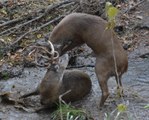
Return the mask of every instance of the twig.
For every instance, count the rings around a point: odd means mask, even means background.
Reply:
[[[21,36],[15,41],[11,44],[11,48],[12,47],[16,44],[20,42],[22,38],[24,38],[27,34],[38,31],[47,26],[50,24],[52,24],[52,23],[57,21],[63,18],[65,16],[60,16],[48,22],[37,28],[31,30],[25,33]]]
[[[59,7],[64,4],[67,4],[73,2],[77,2],[74,0],[66,0],[64,1],[59,3],[53,4],[48,6],[44,14],[46,15],[47,14],[54,9]]]
[[[74,4],[76,5],[72,6],[72,9],[71,7],[68,13],[70,13],[75,12],[79,5],[78,4]]]
[[[18,43],[19,43],[19,41],[23,38],[29,33],[32,31],[29,31],[27,32],[22,35],[15,41],[10,45],[13,46]]]
[[[61,9],[66,8],[66,7],[74,4],[74,2],[70,2],[70,3],[63,5],[59,7]]]
[[[124,13],[128,13],[136,7],[140,5],[141,4],[147,0],[143,0],[139,2],[135,5],[125,11]]]
[[[7,46],[6,45],[7,49],[5,50],[6,54],[8,50],[9,51],[13,49],[13,50],[17,48],[18,47],[17,43],[18,45],[20,41],[21,43],[21,41],[26,35],[31,33],[34,32],[38,31],[50,24],[52,24],[54,22],[58,21],[64,17],[64,15],[60,16],[50,21],[35,29],[33,29],[27,32],[22,35],[11,44]],[[48,36],[50,33],[47,34],[47,35]]]
[[[8,32],[14,33],[12,32],[14,32],[18,29],[22,27],[27,25],[28,24],[38,20],[44,17],[51,11],[55,9],[64,4],[67,4],[71,2],[74,2],[74,0],[68,0],[58,3],[53,4],[48,6],[43,14],[39,16],[24,23],[11,28],[4,31],[0,33],[0,35],[2,35]]]
[[[61,98],[72,91],[70,90],[69,90],[59,96],[59,100],[61,104],[61,102],[65,104],[66,104],[64,100]]]
[[[0,27],[8,26],[9,25],[17,23],[21,21],[26,20],[31,18],[36,17],[37,14],[45,11],[45,9],[40,9],[42,10],[34,11],[30,14],[26,16],[21,17],[23,18],[18,18],[5,22],[2,24],[0,24]]]
[[[75,12],[79,10],[80,8],[79,4],[75,9],[74,8],[72,12]]]
[[[22,20],[24,18],[16,18],[18,19],[14,19],[7,22],[5,22],[2,24],[0,24],[0,28],[4,26],[6,26],[12,24],[13,24]]]
[[[43,15],[39,16],[34,19],[28,21],[24,23],[11,28],[4,31],[0,33],[0,35],[2,35],[8,32],[12,33],[16,31],[18,29],[22,27],[27,25],[28,24],[33,22],[42,18],[44,16],[41,16]]]
[[[54,22],[58,21],[64,17],[66,16],[64,15],[60,16],[56,18],[55,18],[52,20],[44,24],[36,30],[40,30],[45,27],[49,25],[50,24],[54,23]]]

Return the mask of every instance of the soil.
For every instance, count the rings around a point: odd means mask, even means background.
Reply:
[[[128,73],[124,74],[122,79],[124,91],[124,97],[122,98],[117,97],[116,90],[116,83],[114,78],[110,78],[108,82],[109,87],[110,95],[102,109],[99,109],[98,106],[101,94],[101,91],[93,68],[85,67],[79,69],[89,74],[92,80],[92,89],[91,93],[82,100],[77,102],[73,103],[74,106],[80,107],[88,111],[95,120],[103,120],[105,117],[105,113],[112,113],[117,107],[117,105],[123,103],[127,105],[127,111],[120,115],[119,119],[123,120],[127,120],[131,118],[133,120],[149,120],[149,109],[144,108],[149,102],[149,93],[148,95],[149,89],[149,58],[148,56],[141,58],[140,56],[149,52],[149,32],[147,27],[139,29],[133,31],[133,34],[137,34],[136,40],[138,41],[136,46],[135,46],[134,50],[128,52],[129,60],[129,64]],[[46,68],[25,68],[22,75],[6,80],[0,80],[0,89],[1,93],[8,92],[8,94],[11,90],[10,97],[17,100],[19,96],[29,92],[35,89],[40,82],[46,72]],[[49,111],[43,111],[39,113],[30,112],[40,107],[41,107],[39,99],[39,96],[33,96],[22,100],[26,106],[22,107],[18,104],[10,104],[0,103],[0,120],[49,120],[51,112]],[[139,15],[138,11],[141,12],[143,19],[139,20],[139,25],[144,26],[144,25],[149,26],[149,8],[149,1],[137,8],[135,15]],[[90,64],[94,65],[95,61],[94,56],[83,57],[82,55],[77,57],[76,61],[76,65],[81,64],[81,65],[85,64],[86,65]],[[115,116],[115,113],[111,115],[111,120],[113,120]],[[89,48],[85,47],[87,53]]]

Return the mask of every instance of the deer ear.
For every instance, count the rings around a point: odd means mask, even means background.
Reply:
[[[69,58],[68,54],[65,54],[59,58],[59,63],[62,67],[66,68],[68,66]]]

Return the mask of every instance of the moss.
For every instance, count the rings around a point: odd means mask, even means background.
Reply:
[[[85,111],[86,110],[80,109],[78,109],[71,106],[67,104],[61,104],[61,106],[59,106],[59,107],[56,111],[52,113],[51,118],[53,120],[61,120],[62,117],[63,119],[64,120],[76,120],[74,119],[83,120],[90,120],[88,116]]]
[[[10,77],[9,73],[7,72],[2,72],[1,74],[0,72],[0,77],[4,79],[5,80],[9,79]]]

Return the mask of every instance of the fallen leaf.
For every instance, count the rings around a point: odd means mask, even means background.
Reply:
[[[7,15],[7,13],[5,9],[4,8],[0,10],[1,13],[5,15]]]

